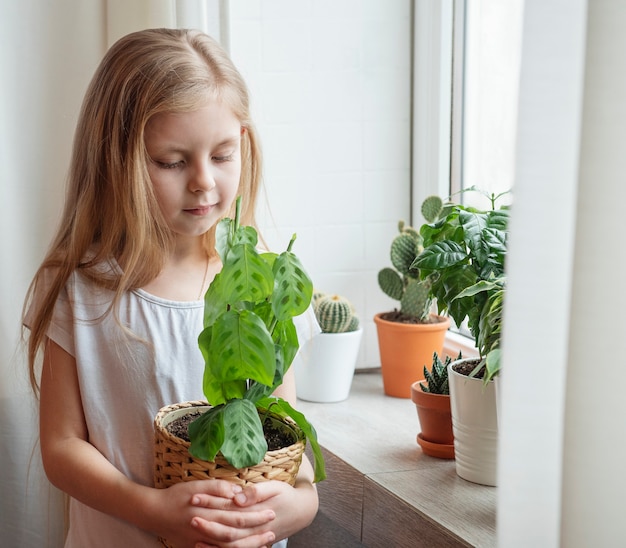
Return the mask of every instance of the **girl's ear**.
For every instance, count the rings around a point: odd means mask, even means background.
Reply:
[[[244,126],[242,126],[241,129],[241,135],[243,135],[246,131],[246,127]]]

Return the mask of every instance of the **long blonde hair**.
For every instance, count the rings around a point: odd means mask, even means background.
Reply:
[[[75,134],[64,209],[57,234],[29,289],[25,303],[27,310],[46,273],[46,284],[42,298],[37,298],[37,308],[29,313],[28,357],[31,383],[37,394],[38,386],[35,364],[38,353],[44,343],[56,300],[72,272],[77,269],[95,283],[115,291],[111,309],[115,310],[123,292],[143,286],[158,274],[173,243],[172,235],[158,207],[148,175],[144,133],[147,122],[157,113],[194,111],[210,98],[222,100],[240,121],[244,129],[241,144],[242,167],[238,193],[242,195],[242,222],[255,226],[254,210],[261,181],[261,154],[257,134],[250,118],[249,94],[245,82],[228,56],[215,40],[198,31],[175,29],[150,29],[130,34],[120,39],[109,49],[92,78],[84,99]],[[105,277],[97,264],[113,259],[124,266],[123,271],[113,270]],[[205,247],[210,255],[214,255],[215,227],[205,235]]]

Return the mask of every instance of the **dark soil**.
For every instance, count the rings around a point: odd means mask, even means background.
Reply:
[[[394,311],[383,313],[380,315],[381,319],[388,321],[407,324],[426,324],[439,323],[438,319],[431,317],[424,321],[422,321],[418,318],[414,316],[408,315],[396,309],[392,310]]]
[[[467,361],[463,363],[454,365],[453,370],[462,375],[469,376],[480,362],[480,358],[476,358],[475,360]],[[485,366],[483,365],[474,377],[482,379],[485,373]]]
[[[269,451],[277,450],[292,445],[296,440],[293,435],[289,432],[276,427],[268,417],[263,424],[264,435],[267,442]],[[166,428],[168,432],[175,436],[188,442],[190,441],[188,433],[188,425],[202,414],[198,411],[194,411],[182,416],[168,424]]]
[[[201,415],[201,412],[195,411],[187,414],[183,415],[177,419],[171,422],[166,426],[166,430],[171,434],[185,441],[190,442],[188,431],[188,425]]]

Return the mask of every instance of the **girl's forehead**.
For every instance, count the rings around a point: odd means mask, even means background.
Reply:
[[[204,115],[218,119],[222,118],[226,115],[232,118],[239,119],[236,111],[228,101],[222,98],[212,96],[179,108],[175,107],[169,110],[164,110],[152,115],[147,121],[146,126],[150,125],[166,123],[168,122],[175,123],[179,120],[191,118],[200,115]]]
[[[145,131],[146,144],[165,141],[172,142],[217,142],[238,136],[241,128],[241,122],[229,106],[222,101],[212,100],[193,110],[156,113],[148,122]]]

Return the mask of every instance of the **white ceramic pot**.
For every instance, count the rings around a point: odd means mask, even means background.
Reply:
[[[495,486],[497,481],[497,458],[498,430],[494,381],[490,381],[485,387],[482,380],[457,373],[453,368],[460,361],[454,361],[448,367],[448,371],[456,466],[456,472],[462,478],[472,482],[486,485]],[[470,358],[462,362],[473,360]]]
[[[363,331],[360,329],[354,332],[340,333],[319,333],[305,343],[294,360],[293,365],[295,373],[297,394],[298,398],[313,402],[328,403],[342,401],[348,398],[354,374]]]

